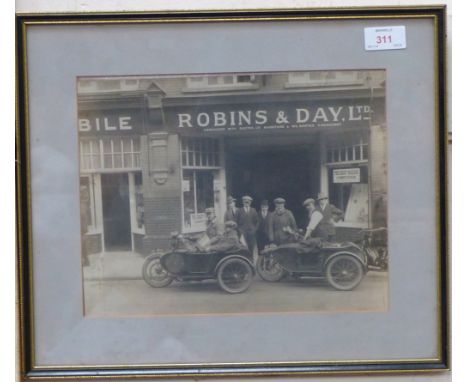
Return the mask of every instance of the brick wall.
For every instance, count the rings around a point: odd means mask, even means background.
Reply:
[[[160,249],[165,250],[169,248],[170,242],[170,234],[174,231],[180,231],[181,223],[181,203],[179,195],[173,197],[161,197],[145,198],[144,204],[145,212],[145,227],[146,235],[143,241],[143,253],[148,253],[155,249]]]
[[[86,234],[85,241],[86,239],[86,249],[88,254],[92,254],[101,252],[102,250],[101,234]]]

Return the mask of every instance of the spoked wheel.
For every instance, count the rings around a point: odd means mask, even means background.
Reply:
[[[152,287],[158,288],[167,286],[174,280],[163,267],[160,261],[162,255],[158,254],[150,256],[146,259],[143,265],[142,271],[142,275],[145,282]]]
[[[358,286],[363,277],[364,273],[362,264],[357,259],[350,255],[339,255],[329,261],[325,271],[326,278],[329,284],[336,289],[346,291],[351,290]]]
[[[261,278],[266,281],[272,282],[276,282],[282,280],[286,276],[286,272],[284,270],[272,255],[263,255],[258,258],[256,265],[256,269]]]
[[[249,287],[253,278],[253,270],[249,263],[245,260],[237,258],[233,258],[225,261],[219,268],[217,274],[217,279],[221,288],[225,291],[232,294],[245,292]]]

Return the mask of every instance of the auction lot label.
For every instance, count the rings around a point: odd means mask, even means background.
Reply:
[[[406,30],[405,26],[388,26],[384,27],[377,27],[365,28],[364,32],[365,38],[365,50],[381,50],[404,49],[406,48]]]

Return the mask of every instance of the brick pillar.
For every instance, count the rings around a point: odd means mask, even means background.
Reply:
[[[181,182],[179,144],[178,136],[164,132],[149,134],[144,140],[142,154],[146,160],[142,160],[143,164],[145,227],[145,236],[143,240],[143,250],[146,255],[155,249],[168,250],[170,242],[170,232],[181,230]]]

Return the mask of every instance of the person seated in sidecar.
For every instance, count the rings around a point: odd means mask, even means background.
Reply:
[[[210,207],[205,209],[205,213],[207,218],[206,227],[206,234],[210,240],[218,236],[222,236],[223,233],[222,224],[219,223],[216,216],[215,209]]]
[[[204,248],[208,252],[224,252],[231,251],[239,249],[243,247],[239,239],[237,231],[237,224],[232,221],[227,221],[225,224],[225,228],[223,236],[218,236],[211,239],[209,245]]]

